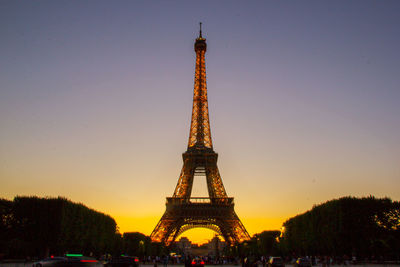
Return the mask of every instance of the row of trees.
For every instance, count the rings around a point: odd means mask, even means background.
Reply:
[[[400,260],[400,203],[387,198],[378,199],[371,196],[363,198],[346,197],[334,200],[315,206],[310,210],[287,220],[283,225],[283,231],[266,231],[254,235],[250,240],[229,248],[224,252],[228,255],[243,257],[251,255],[257,257],[269,255],[278,255],[286,257],[310,255],[322,255],[340,258],[344,256],[350,257],[355,256],[359,259],[385,259]]]
[[[371,196],[363,198],[346,197],[330,201],[314,207],[309,211],[288,220],[283,225],[285,230],[283,234],[281,247],[288,251],[294,252],[298,254],[309,255],[313,254],[328,255],[354,255],[362,257],[373,256],[382,256],[390,258],[397,258],[400,253],[400,202],[394,201],[388,198],[377,199]]]
[[[251,240],[227,248],[220,254],[233,257],[246,257],[250,255],[257,257],[264,255],[298,256],[303,255],[355,256],[363,258],[372,256],[399,259],[400,253],[400,202],[393,201],[387,198],[379,199],[373,197],[361,198],[346,197],[326,202],[314,207],[309,211],[289,219],[283,224],[284,231],[266,231],[254,235]],[[170,251],[161,244],[151,242],[150,237],[140,233],[129,233],[119,234],[114,218],[63,198],[16,197],[13,201],[0,199],[0,257],[42,257],[51,254],[59,255],[68,252],[98,255],[124,253],[141,257],[166,255]]]
[[[108,254],[115,255],[124,254],[142,257],[150,255],[163,255],[169,252],[166,247],[158,243],[152,243],[150,237],[140,233],[128,233],[120,234],[115,220],[110,216],[89,208],[81,204],[72,202],[64,198],[15,197],[13,201],[0,199],[0,258],[42,258],[51,255],[62,255],[66,253],[81,253],[88,255],[98,256]]]
[[[19,257],[24,256],[28,257],[47,256],[50,254],[61,254],[66,252],[101,253],[105,251],[111,251],[115,246],[118,241],[117,226],[115,220],[109,216],[88,208],[81,204],[74,203],[64,198],[15,197],[13,201],[2,199],[0,201],[0,252],[3,256],[14,257]]]
[[[226,256],[243,258],[245,257],[252,256],[256,258],[260,258],[262,256],[284,256],[279,239],[281,235],[281,231],[264,231],[256,234],[249,240],[241,243],[231,247],[226,247],[224,253]]]
[[[122,236],[122,240],[121,244],[123,246],[121,250],[128,255],[134,255],[144,259],[148,256],[159,256],[168,255],[171,249],[166,247],[161,243],[156,243],[151,241],[150,237],[138,232],[132,232],[130,233],[124,233]]]

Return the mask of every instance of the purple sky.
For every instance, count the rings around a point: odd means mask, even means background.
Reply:
[[[315,204],[346,195],[400,198],[400,1],[65,1],[3,1],[0,6],[0,197],[11,199],[16,195],[63,196],[110,214],[117,219],[122,231],[140,231],[149,234],[164,211],[165,196],[172,196],[182,165],[181,153],[186,150],[190,124],[195,56],[192,45],[198,34],[198,22],[203,21],[203,32],[208,44],[206,58],[211,130],[215,151],[219,153],[219,167],[227,193],[236,198],[236,210],[252,235],[263,229],[278,228],[284,219],[309,209]],[[195,181],[194,194],[202,196],[206,193],[205,181]]]

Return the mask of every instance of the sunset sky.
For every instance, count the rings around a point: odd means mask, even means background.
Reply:
[[[195,62],[194,41],[198,34],[198,23],[203,21],[203,33],[208,45],[206,59],[210,120],[214,149],[219,155],[218,166],[228,195],[235,198],[235,210],[251,235],[266,230],[279,229],[286,219],[310,209],[313,205],[344,196],[376,196],[400,199],[400,1],[93,1],[13,1],[1,0],[0,5],[0,198],[12,199],[17,195],[62,196],[112,216],[116,220],[121,232],[136,231],[149,235],[165,210],[165,198],[173,195],[182,165],[182,154],[187,148],[191,113]],[[213,237],[211,230],[189,230],[185,235],[195,242],[204,242]],[[207,196],[205,178],[195,181],[192,196]]]

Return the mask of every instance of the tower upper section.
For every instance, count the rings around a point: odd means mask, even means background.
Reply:
[[[207,46],[206,43],[206,39],[202,37],[202,33],[201,24],[202,24],[200,21],[200,27],[199,36],[196,40],[195,44],[194,45],[195,52],[197,53],[198,50],[204,50],[205,53],[206,51]]]
[[[200,22],[200,28],[199,37],[195,40],[194,49],[196,53],[195,78],[194,83],[193,105],[190,132],[188,146],[188,151],[197,150],[203,150],[207,149],[212,150],[212,142],[210,128],[208,108],[206,77],[205,55],[207,46],[206,43],[206,39],[202,37],[201,24]]]

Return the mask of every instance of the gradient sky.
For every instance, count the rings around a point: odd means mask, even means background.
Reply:
[[[149,235],[165,210],[165,197],[172,196],[182,165],[181,153],[187,149],[192,101],[195,57],[193,44],[198,32],[198,22],[203,21],[203,32],[208,44],[206,58],[211,131],[215,150],[219,155],[218,165],[228,195],[235,197],[235,209],[251,235],[264,230],[279,229],[285,219],[308,210],[315,204],[347,195],[386,197],[400,201],[400,1],[83,1],[3,1],[0,7],[0,197],[11,199],[17,195],[62,196],[113,216],[122,231],[139,231]],[[212,237],[212,233],[204,230],[193,230],[186,232],[193,241],[202,242]],[[193,196],[205,196],[206,188],[204,180],[195,180]]]

